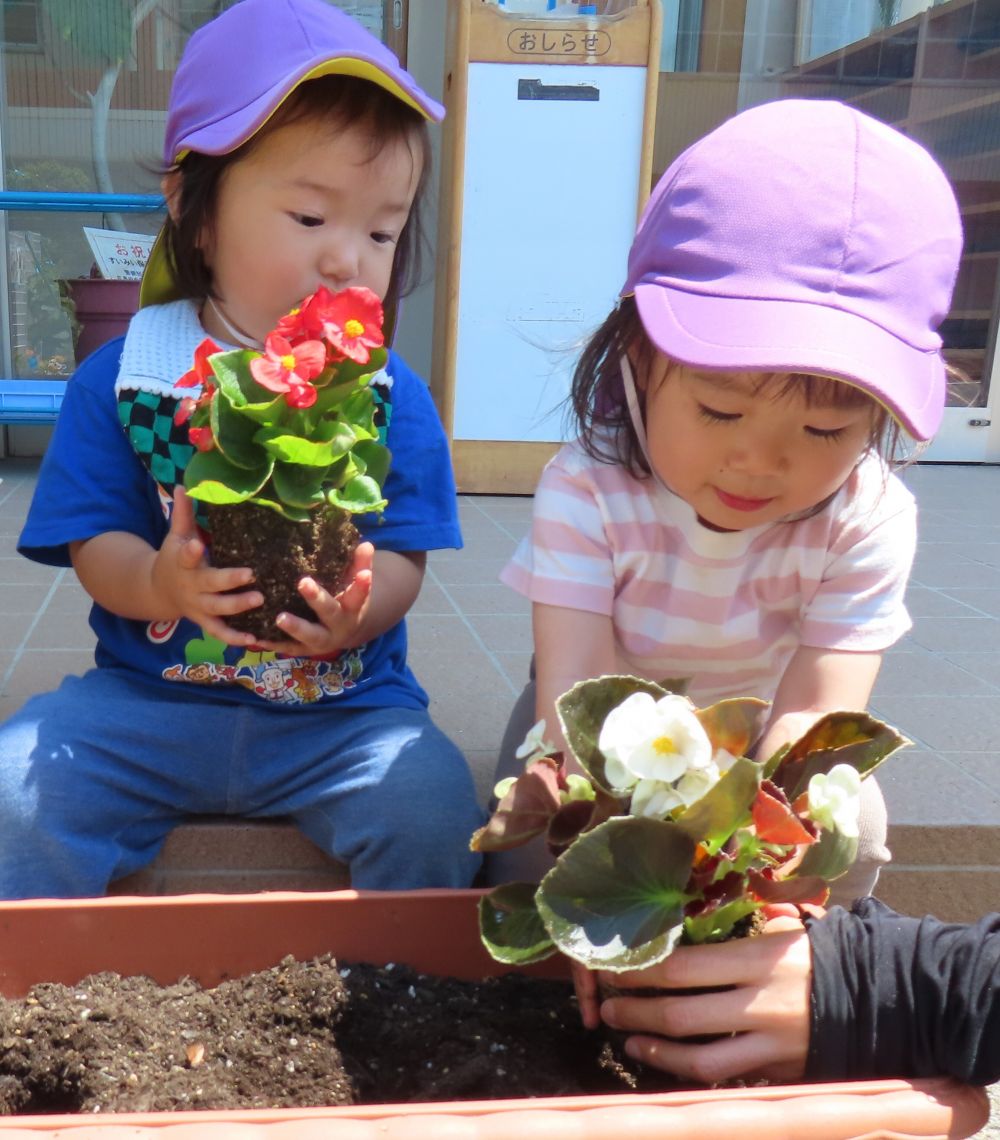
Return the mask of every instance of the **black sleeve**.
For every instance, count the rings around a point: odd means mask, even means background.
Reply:
[[[807,1079],[951,1076],[970,1083],[987,1084],[1000,1079],[1000,914],[989,915],[973,925],[946,924],[932,918],[902,917],[873,898],[860,899],[851,912],[835,906],[824,918],[808,922],[813,968]]]

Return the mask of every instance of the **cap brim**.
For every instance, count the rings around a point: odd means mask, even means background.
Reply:
[[[139,303],[140,308],[179,299],[180,295],[173,280],[164,248],[164,232],[162,226],[152,245],[143,273],[140,284]]]
[[[231,152],[255,135],[282,104],[302,83],[322,76],[341,75],[363,79],[379,86],[432,122],[440,122],[445,116],[445,107],[427,95],[414,83],[405,81],[405,73],[399,77],[391,74],[372,59],[354,54],[332,57],[324,57],[304,65],[297,75],[283,77],[281,84],[270,89],[234,114],[228,115],[218,122],[208,123],[177,140],[176,154],[167,157],[168,161],[177,162],[189,151],[215,155]]]
[[[635,287],[636,302],[644,328],[657,348],[682,364],[709,369],[810,372],[848,381],[874,397],[914,439],[930,440],[940,426],[946,395],[945,367],[938,347],[923,349],[906,344],[881,327],[843,309],[795,301],[706,296],[651,283],[641,283]]]

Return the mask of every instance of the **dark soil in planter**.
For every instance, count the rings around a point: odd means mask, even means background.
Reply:
[[[164,988],[147,978],[97,974],[71,987],[50,983],[36,985],[24,999],[0,1000],[0,1114],[77,1113],[312,1106],[596,1094],[633,1089],[649,1092],[677,1086],[659,1072],[630,1073],[601,1033],[583,1031],[570,984],[513,975],[476,983],[421,975],[405,967],[341,966],[327,956],[304,964],[287,957],[279,966],[205,990],[189,979]]]
[[[359,538],[358,532],[346,513],[335,508],[318,511],[306,522],[295,522],[272,510],[249,502],[232,506],[207,505],[206,516],[211,537],[211,562],[216,567],[252,567],[255,572],[255,586],[265,597],[263,606],[226,618],[227,624],[238,630],[251,633],[263,640],[285,640],[287,635],[274,624],[280,612],[289,612],[310,621],[316,621],[315,614],[298,592],[297,585],[303,576],[313,577],[331,592],[336,591],[350,563]]]

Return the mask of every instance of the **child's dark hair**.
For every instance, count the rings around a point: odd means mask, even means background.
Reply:
[[[211,271],[201,252],[199,238],[214,222],[222,176],[229,167],[248,156],[266,134],[277,127],[309,119],[322,121],[334,129],[348,123],[369,128],[372,160],[387,146],[401,141],[409,147],[415,161],[421,162],[421,172],[411,211],[397,243],[390,282],[384,300],[390,307],[419,284],[426,237],[423,230],[421,203],[430,178],[431,150],[426,120],[418,112],[375,83],[350,76],[330,75],[307,81],[298,86],[264,126],[234,151],[218,156],[190,152],[169,170],[181,173],[176,221],[168,215],[164,228],[164,248],[180,297],[199,299],[215,295]]]
[[[624,466],[636,479],[651,476],[650,466],[633,424],[626,399],[620,362],[623,355],[628,355],[637,379],[637,395],[641,409],[646,401],[640,378],[647,374],[656,352],[644,330],[633,295],[622,299],[586,344],[574,371],[568,405],[568,418],[586,453],[599,462]],[[822,406],[857,406],[868,403],[875,404],[868,450],[880,453],[890,464],[900,461],[905,450],[901,429],[892,416],[866,393],[846,382],[795,372],[784,383],[774,385],[773,397],[779,398],[794,391],[803,394],[807,403]]]

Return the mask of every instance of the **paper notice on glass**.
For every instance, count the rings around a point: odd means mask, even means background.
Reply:
[[[155,235],[108,230],[84,226],[83,231],[92,251],[101,276],[113,280],[137,280],[141,279]]]

